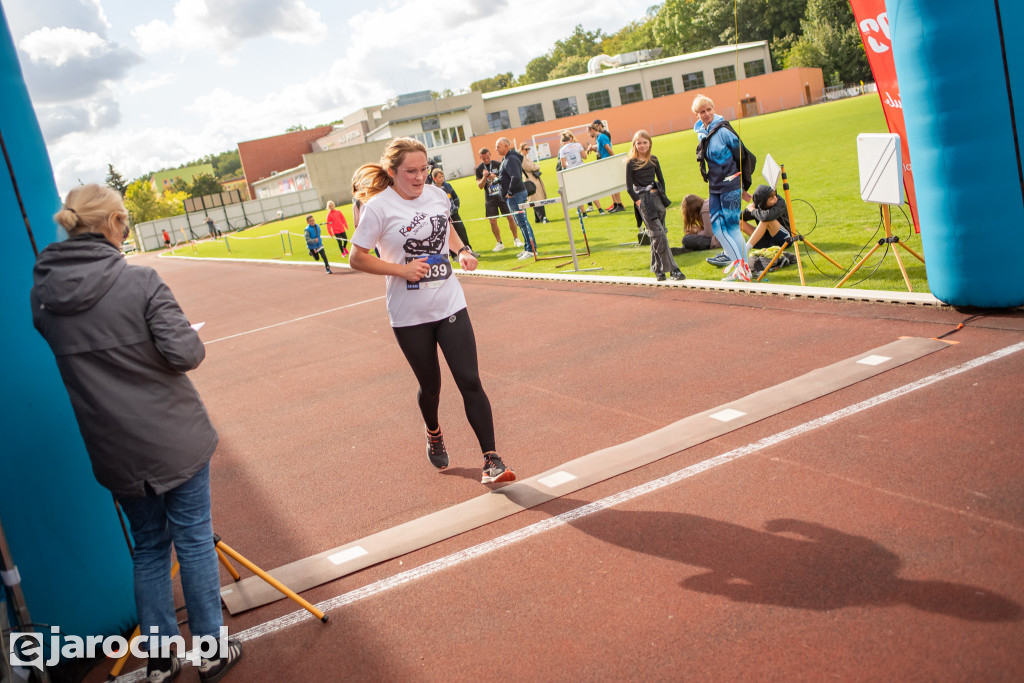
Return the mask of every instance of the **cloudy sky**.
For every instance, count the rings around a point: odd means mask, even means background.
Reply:
[[[611,33],[642,16],[652,0],[382,0],[374,4],[345,0],[177,0],[168,3],[139,0],[0,0],[48,147],[58,188],[62,194],[79,182],[103,182],[110,162],[128,180],[158,169],[234,148],[238,142],[283,133],[288,126],[324,124],[404,92],[465,88],[473,81],[507,71],[522,74],[528,61],[548,50],[556,40],[570,35],[575,24]]]

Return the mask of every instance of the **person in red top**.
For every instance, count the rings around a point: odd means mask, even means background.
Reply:
[[[326,219],[329,233],[337,240],[342,256],[348,256],[347,244],[348,240],[347,231],[348,228],[346,219],[340,210],[336,209],[334,201],[328,201],[326,208],[328,212]]]

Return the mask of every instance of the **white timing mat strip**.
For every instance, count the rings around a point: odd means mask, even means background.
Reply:
[[[269,573],[294,591],[301,592],[375,564],[392,559],[637,468],[820,397],[947,347],[948,343],[934,339],[904,338],[687,418],[630,441],[585,455],[558,467],[437,512],[275,569]],[[285,597],[259,577],[251,577],[222,588],[221,597],[232,615]]]

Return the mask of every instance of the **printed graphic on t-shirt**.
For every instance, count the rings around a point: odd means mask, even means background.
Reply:
[[[428,216],[424,213],[417,212],[409,226],[401,229],[402,234],[408,236],[404,245],[406,263],[427,256],[427,263],[430,268],[427,274],[417,282],[406,282],[408,290],[439,288],[452,273],[451,265],[445,253],[448,234],[448,218],[443,215]],[[413,234],[422,234],[428,223],[431,227],[429,234],[423,238],[412,237]]]

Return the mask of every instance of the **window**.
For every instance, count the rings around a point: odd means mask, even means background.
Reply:
[[[619,88],[620,104],[626,104],[636,102],[643,101],[643,96],[642,89],[640,84],[635,84],[633,85],[623,86]]]
[[[557,99],[552,102],[556,119],[579,114],[575,96],[571,96],[565,98]]]
[[[489,131],[494,132],[511,128],[509,116],[507,110],[496,112],[488,113],[487,116]]]
[[[424,131],[437,131],[440,127],[439,117],[433,117],[425,118],[421,120],[421,129]]]
[[[651,81],[652,98],[656,98],[674,94],[674,89],[671,77],[660,79],[656,79]]]
[[[463,125],[458,126],[447,129],[446,133],[450,138],[452,143],[466,142],[466,138]]]
[[[736,75],[735,66],[729,65],[731,66],[715,68],[714,71],[715,83],[720,84],[735,81],[736,79]]]
[[[544,118],[541,104],[536,104],[521,106],[518,109],[520,121],[520,125],[526,125],[544,121]]]
[[[689,73],[682,76],[684,91],[689,91],[704,88],[705,86],[705,80],[703,71],[698,71],[700,72]]]
[[[429,133],[417,133],[410,136],[416,139],[423,143],[425,147],[430,148],[434,147],[434,137]]]
[[[609,94],[607,90],[587,94],[588,111],[594,111],[612,107]]]
[[[744,73],[746,78],[766,74],[765,62],[762,58],[758,60],[744,62]]]

